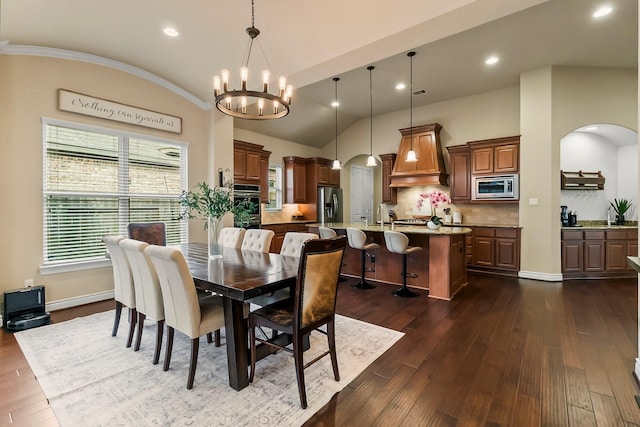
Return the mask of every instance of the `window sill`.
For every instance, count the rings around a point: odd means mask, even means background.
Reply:
[[[42,275],[46,275],[64,273],[98,268],[107,267],[111,266],[111,259],[105,259],[103,260],[97,260],[81,262],[63,264],[47,265],[39,267],[39,273]]]

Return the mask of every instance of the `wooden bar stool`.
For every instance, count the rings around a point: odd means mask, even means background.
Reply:
[[[353,248],[361,251],[361,273],[360,282],[351,286],[353,287],[363,289],[372,289],[376,287],[365,280],[365,263],[367,251],[379,248],[379,245],[375,243],[366,244],[366,234],[358,228],[346,227],[348,242],[349,246]]]
[[[422,247],[412,247],[408,246],[409,239],[405,234],[394,231],[384,231],[385,242],[388,250],[393,253],[397,253],[402,255],[402,277],[403,283],[402,288],[392,293],[395,295],[402,297],[416,297],[419,295],[407,288],[407,255],[422,250]],[[410,277],[417,277],[414,273]]]

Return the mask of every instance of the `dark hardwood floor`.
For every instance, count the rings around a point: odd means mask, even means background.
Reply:
[[[403,299],[390,295],[395,287],[379,284],[375,290],[364,291],[351,288],[349,282],[340,283],[338,313],[401,331],[407,334],[309,420],[305,425],[314,426],[640,426],[640,410],[634,398],[640,391],[632,375],[638,351],[637,279],[570,281],[551,283],[487,275],[469,274],[469,285],[450,302],[429,299],[423,290],[419,298]],[[2,332],[0,338],[0,425],[58,425],[12,334]],[[55,322],[113,308],[113,301],[109,301],[51,313]]]

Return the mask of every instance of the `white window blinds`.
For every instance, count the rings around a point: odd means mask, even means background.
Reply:
[[[178,219],[180,213],[179,196],[186,187],[187,149],[185,145],[177,142],[125,134],[105,129],[46,120],[43,123],[43,179],[44,235],[43,259],[44,265],[79,262],[104,259],[106,249],[101,240],[104,235],[115,234],[126,236],[126,227],[129,222],[164,221],[167,228],[167,244],[178,244],[186,241],[186,224]]]

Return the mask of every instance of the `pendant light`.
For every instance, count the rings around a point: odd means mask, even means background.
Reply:
[[[373,134],[373,125],[372,127],[373,119],[373,112],[372,89],[372,70],[376,67],[372,66],[368,66],[366,70],[369,70],[370,92],[370,153],[366,165],[368,167],[376,167],[377,165],[375,158],[372,154]]]
[[[413,128],[412,119],[412,106],[413,88],[412,90],[413,82],[413,55],[414,57],[416,52],[412,51],[406,54],[410,59],[410,64],[411,62],[410,69],[410,151],[407,153],[406,162],[417,162],[416,152],[413,149],[413,145],[412,126]]]
[[[338,82],[340,79],[334,76],[333,80],[335,83],[335,99],[334,103],[335,111],[335,143],[336,155],[332,165],[332,170],[341,170],[341,165],[338,159],[338,105],[339,107],[338,98]]]

